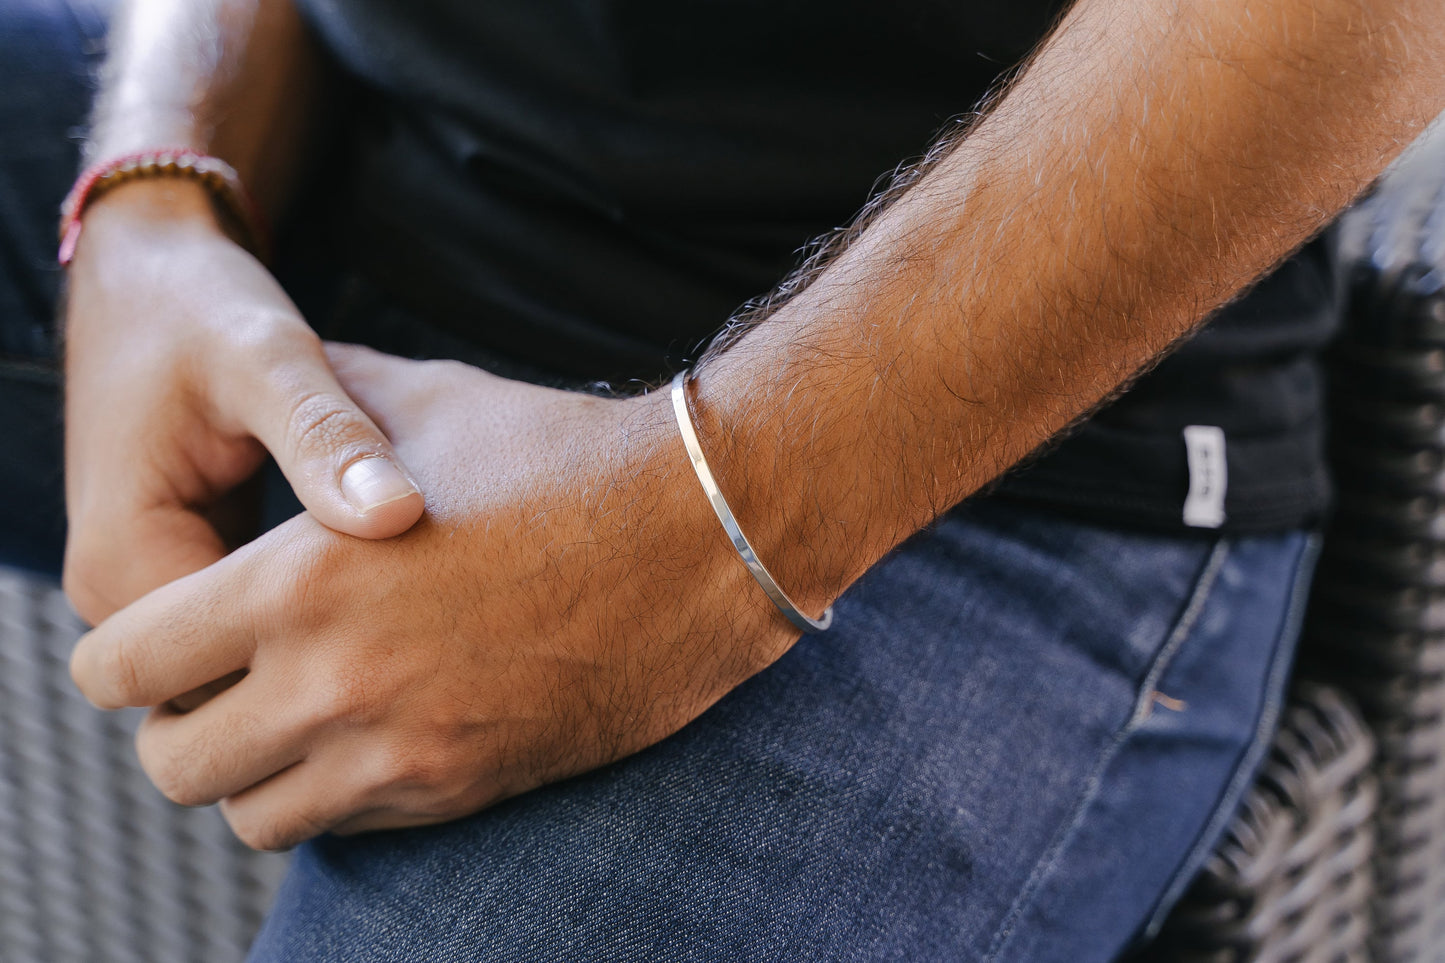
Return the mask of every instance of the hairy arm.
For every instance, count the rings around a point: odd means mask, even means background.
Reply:
[[[784,588],[815,615],[886,551],[1075,419],[1325,223],[1445,104],[1445,11],[1436,0],[1080,0],[993,111],[869,217],[775,307],[702,363],[691,406],[704,449],[744,529]],[[142,765],[170,798],[192,805],[217,801],[241,838],[260,848],[282,847],[327,829],[351,832],[443,821],[633,752],[674,732],[751,674],[779,658],[798,637],[744,571],[694,479],[664,391],[619,401],[508,382],[456,363],[417,363],[335,345],[329,352],[342,383],[385,428],[428,487],[428,513],[400,539],[342,539],[306,514],[122,609],[79,643],[71,667],[79,685],[96,704],[154,706],[137,740]],[[181,713],[168,700],[231,674],[245,677],[197,708]]]
[[[326,82],[317,50],[290,0],[130,0],[119,7],[109,35],[109,55],[86,152],[94,160],[160,146],[184,146],[220,157],[235,167],[260,204],[273,215],[281,212],[309,144]]]
[[[763,558],[817,611],[902,538],[1006,469],[1093,405],[1327,223],[1445,104],[1445,9],[1433,0],[1079,0],[994,108],[966,135],[940,146],[925,167],[873,207],[831,260],[810,266],[778,309],[705,361],[693,399],[703,441]]]

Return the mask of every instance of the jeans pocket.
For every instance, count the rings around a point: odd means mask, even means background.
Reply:
[[[1301,629],[1321,540],[1318,534],[1307,535],[1298,556],[1289,587],[1285,609],[1262,683],[1251,736],[1240,754],[1233,776],[1220,795],[1208,822],[1158,900],[1141,935],[1141,939],[1148,939],[1157,934],[1170,910],[1186,890],[1227,828],[1245,794],[1249,790],[1264,759],[1279,723],[1291,671],[1295,648]]]
[[[1314,556],[1314,537],[1293,533],[1224,539],[1215,545],[1164,640],[1136,679],[1133,710],[1093,764],[1073,807],[1057,827],[995,935],[987,961],[1112,961],[1168,910],[1215,844],[1262,757],[1279,712]]]

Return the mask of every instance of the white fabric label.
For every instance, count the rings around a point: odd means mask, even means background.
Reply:
[[[1219,528],[1225,520],[1224,506],[1227,483],[1227,468],[1224,431],[1217,426],[1191,425],[1182,429],[1186,448],[1189,479],[1189,488],[1183,507],[1183,523],[1192,527]]]

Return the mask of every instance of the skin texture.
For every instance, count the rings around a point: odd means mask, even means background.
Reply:
[[[706,504],[684,483],[691,476],[660,395],[639,403],[599,399],[505,381],[459,363],[406,362],[357,347],[333,346],[330,357],[344,384],[394,437],[428,493],[428,515],[404,537],[386,542],[337,537],[303,514],[209,568],[155,591],[97,629],[127,643],[83,648],[76,660],[90,696],[102,705],[158,704],[138,734],[140,761],[165,794],[187,805],[217,801],[241,838],[263,848],[283,845],[330,826],[345,831],[447,819],[643,747],[677,729],[732,687],[785,652],[793,638],[766,603],[738,608],[752,593]],[[240,670],[242,681],[190,712],[174,712],[164,700]]]
[[[786,590],[814,616],[893,546],[1095,405],[1217,307],[1321,227],[1445,106],[1445,13],[1434,0],[1080,0],[995,109],[854,231],[840,252],[704,364],[691,398],[702,445],[743,528]],[[78,685],[98,706],[155,706],[139,737],[140,760],[164,793],[188,805],[218,801],[242,840],[264,849],[289,845],[328,828],[349,832],[454,818],[552,779],[602,764],[666,736],[786,650],[796,635],[746,575],[692,477],[663,392],[628,400],[588,398],[507,382],[455,364],[423,365],[333,345],[327,357],[341,387],[387,435],[426,491],[427,515],[402,536],[374,542],[328,530],[315,509],[204,568],[214,551],[180,556],[159,588],[96,570],[115,611],[79,643],[71,666]],[[209,387],[261,379],[292,350],[273,351],[267,325],[239,346],[185,292],[154,283],[146,323],[175,308],[156,341],[198,339],[202,345],[161,372],[212,398],[181,413],[72,405],[73,472],[104,471],[111,487],[135,469],[94,454],[127,419],[190,418],[200,436],[246,437],[247,392]],[[105,336],[78,315],[107,308],[82,289],[136,255],[130,219],[146,191],[121,189],[111,241],[88,234],[76,263],[71,318],[72,356]],[[171,236],[165,201],[157,212],[161,264],[200,242]],[[172,465],[179,431],[144,442],[145,461]],[[83,393],[98,368],[72,367],[72,395]],[[122,512],[78,516],[93,529],[123,523]],[[201,503],[227,489],[214,479]]]
[[[270,451],[307,509],[335,531],[381,539],[406,530],[423,512],[423,499],[381,432],[346,396],[327,365],[320,341],[265,268],[221,231],[209,196],[197,184],[169,180],[133,182],[99,197],[86,213],[81,241],[69,277],[66,309],[66,494],[70,526],[62,581],[77,611],[93,625],[158,586],[212,563],[254,531],[254,492],[245,486]],[[306,114],[325,91],[313,50],[290,2],[216,0],[146,0],[128,5],[116,18],[109,62],[88,152],[93,161],[166,145],[218,154],[234,165],[264,210],[279,215],[296,177],[301,159],[266,145],[308,143]],[[340,483],[347,468],[368,457],[397,465],[395,499],[367,511],[348,499]]]
[[[421,516],[423,499],[413,484],[408,494],[361,514],[347,501],[340,485],[343,470],[368,457],[398,460],[385,436],[353,403],[332,375],[319,341],[268,271],[218,229],[207,198],[199,187],[181,181],[127,194],[93,209],[86,218],[84,243],[92,250],[71,269],[67,315],[66,476],[70,527],[63,582],[80,615],[95,624],[159,585],[217,561],[255,529],[253,492],[243,484],[256,473],[269,449],[310,511],[336,529],[361,537],[383,538],[405,530]]]

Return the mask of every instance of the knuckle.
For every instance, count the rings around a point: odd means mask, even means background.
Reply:
[[[384,782],[391,787],[403,790],[423,790],[433,794],[446,792],[454,780],[455,770],[451,756],[446,750],[438,747],[409,742],[391,746],[381,752],[380,769]]]
[[[356,412],[341,398],[322,392],[305,394],[293,404],[289,421],[289,436],[294,451],[298,456],[317,451],[328,451],[366,440],[370,432],[358,418]]]
[[[176,764],[173,760],[164,757],[159,760],[147,759],[145,752],[141,752],[141,766],[157,790],[170,801],[180,806],[193,807],[205,805],[212,801],[201,792],[185,766]]]
[[[382,722],[408,690],[415,685],[415,676],[404,661],[395,657],[392,641],[367,639],[364,635],[348,640],[349,649],[334,653],[312,672],[306,683],[310,709],[308,720],[314,724],[340,724],[366,727]]]
[[[135,654],[126,646],[118,644],[107,644],[92,650],[91,663],[93,671],[89,679],[91,691],[88,693],[94,702],[104,707],[117,708],[135,703],[140,689],[140,676]]]
[[[374,693],[368,692],[364,680],[354,675],[340,672],[333,672],[315,681],[311,694],[311,718],[314,723],[323,725],[330,724],[363,725],[372,721],[377,701]]]
[[[111,608],[100,588],[109,567],[104,562],[102,556],[87,543],[74,543],[66,551],[62,567],[61,580],[62,589],[76,612],[89,624],[96,625],[110,614]]]
[[[75,613],[87,624],[93,626],[98,625],[110,614],[111,608],[97,591],[93,590],[87,582],[62,575],[62,589]]]
[[[204,806],[216,800],[201,791],[204,771],[200,754],[169,745],[158,732],[151,719],[147,718],[137,732],[135,742],[137,756],[140,766],[157,790],[171,802],[188,807]]]
[[[192,785],[177,773],[168,773],[165,782],[158,782],[153,778],[157,788],[168,800],[180,806],[187,807],[199,807],[207,805],[213,800]]]
[[[307,813],[288,813],[283,816],[275,815],[256,805],[238,806],[227,800],[221,803],[221,812],[237,838],[251,849],[264,852],[275,852],[292,848],[304,840],[319,834],[327,828],[322,821]]]
[[[440,820],[449,820],[468,814],[481,807],[473,792],[470,785],[454,780],[449,780],[444,784],[427,788],[425,798],[414,808],[417,814],[429,819]]]
[[[223,337],[234,356],[253,366],[252,371],[269,371],[293,361],[298,357],[315,357],[321,354],[321,340],[300,315],[292,311],[273,308],[247,311],[242,324],[233,319],[222,330]]]
[[[242,843],[254,850],[261,851],[274,851],[285,849],[289,842],[281,826],[277,824],[258,820],[248,814],[243,816],[228,812],[226,818],[233,832]]]

